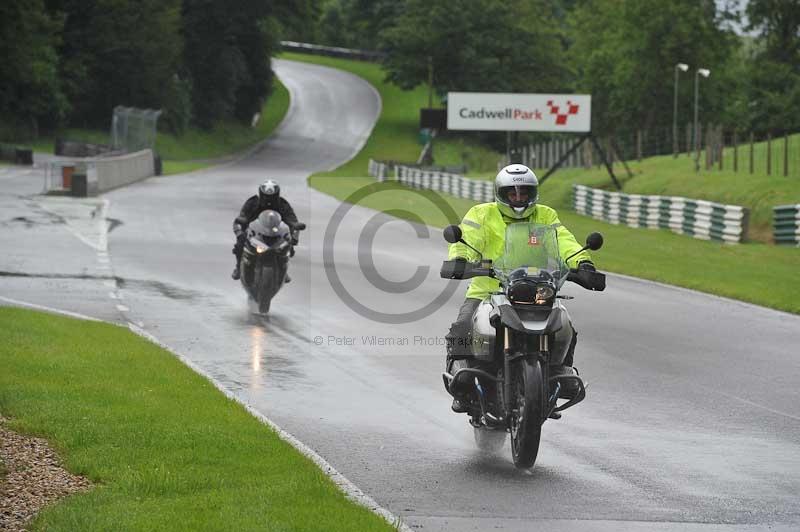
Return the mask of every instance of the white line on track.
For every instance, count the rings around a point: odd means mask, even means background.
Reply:
[[[41,310],[47,312],[66,316],[90,321],[99,322],[104,321],[99,319],[78,313],[71,312],[36,304],[4,297],[0,295],[0,300],[13,305]]]

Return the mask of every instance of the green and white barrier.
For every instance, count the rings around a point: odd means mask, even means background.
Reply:
[[[368,175],[375,178],[379,181],[384,181],[388,178],[390,171],[390,167],[388,164],[380,162],[370,159],[368,165]]]
[[[493,182],[467,178],[460,175],[451,173],[425,170],[403,166],[395,166],[395,179],[406,186],[443,192],[453,196],[480,202],[487,202],[494,201],[494,191]]]
[[[707,201],[680,197],[641,195],[632,195],[616,192],[609,192],[580,185],[574,185],[573,206],[576,212],[615,224],[624,224],[632,227],[663,228],[700,239],[739,243],[745,239],[748,219],[748,210],[740,206],[725,205]]]
[[[800,246],[800,204],[777,206],[773,208],[774,218],[774,239],[777,244],[788,244]]]

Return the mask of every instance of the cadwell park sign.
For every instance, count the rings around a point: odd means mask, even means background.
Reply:
[[[448,96],[447,109],[447,129],[454,130],[571,132],[586,133],[591,131],[591,95],[559,94],[472,93],[462,92],[449,92]]]

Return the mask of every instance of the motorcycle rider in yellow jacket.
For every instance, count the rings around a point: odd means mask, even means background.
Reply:
[[[506,226],[511,223],[526,222],[556,226],[560,256],[565,259],[582,248],[570,231],[560,223],[557,213],[554,209],[538,203],[538,180],[532,170],[522,164],[513,164],[502,169],[496,176],[494,189],[496,201],[473,206],[465,215],[460,225],[464,240],[482,253],[484,259],[496,260],[503,254]],[[499,281],[489,277],[474,277],[471,282],[457,318],[446,337],[447,343],[447,372],[452,373],[453,360],[468,359],[471,355],[469,340],[472,317],[480,302],[499,289]],[[479,257],[472,249],[460,243],[450,244],[448,256],[450,260],[478,261]],[[568,260],[568,267],[595,270],[588,251],[583,251]],[[575,334],[564,365],[552,368],[553,374],[573,374],[572,361],[577,335]],[[466,412],[465,406],[456,398],[451,408],[457,412]],[[566,389],[563,394],[569,395],[574,390]]]

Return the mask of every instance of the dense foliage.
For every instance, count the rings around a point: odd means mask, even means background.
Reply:
[[[239,0],[234,7],[225,0],[3,0],[0,7],[0,99],[0,136],[36,136],[40,128],[52,129],[64,125],[107,128],[113,108],[118,105],[163,109],[162,125],[179,134],[192,123],[206,128],[231,118],[248,124],[271,90],[272,78],[270,60],[284,26],[297,27],[315,16],[313,0]]]
[[[273,78],[269,58],[277,49],[279,38],[387,52],[386,77],[405,90],[426,83],[432,68],[434,90],[442,101],[448,91],[580,92],[593,94],[593,122],[600,133],[671,126],[676,63],[689,63],[690,71],[679,74],[679,99],[684,119],[689,117],[697,68],[711,69],[711,77],[701,79],[700,106],[703,119],[746,130],[782,132],[800,130],[800,0],[427,0],[73,0],[3,0],[0,11],[0,137],[10,130],[35,135],[40,127],[51,128],[62,125],[106,127],[114,105],[163,108],[162,125],[178,133],[191,124],[207,127],[231,118],[247,124],[269,94]]]

